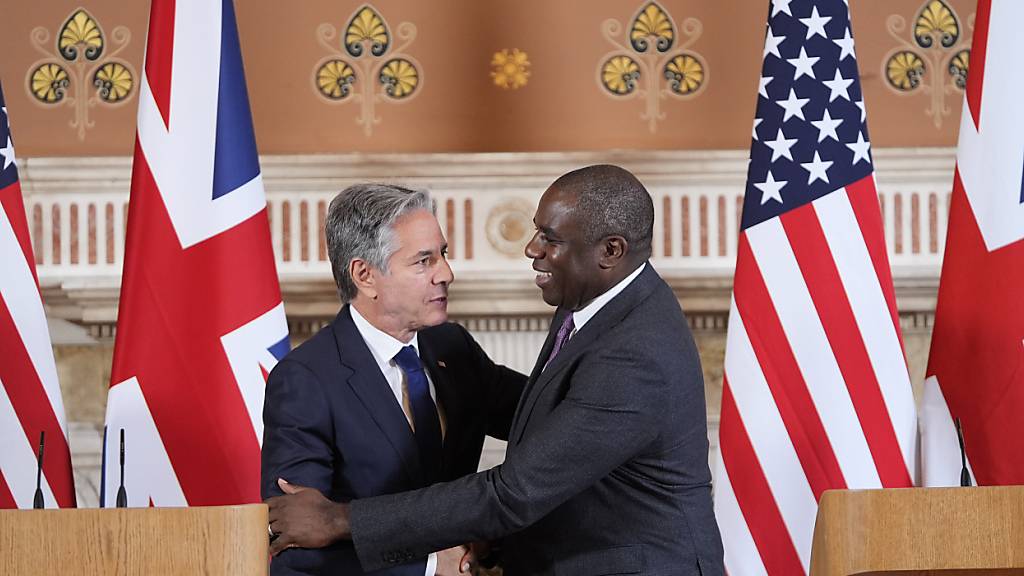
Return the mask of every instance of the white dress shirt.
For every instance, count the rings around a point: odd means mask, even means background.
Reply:
[[[598,311],[602,308],[637,278],[647,265],[646,262],[614,286],[592,300],[580,310],[573,312],[573,323],[574,327],[573,334],[577,332],[598,313]]]
[[[357,330],[370,350],[376,362],[396,399],[397,404],[402,409],[411,428],[414,428],[411,409],[408,398],[406,378],[400,367],[394,361],[394,357],[407,345],[412,345],[419,356],[418,335],[414,334],[412,340],[407,344],[403,343],[392,336],[378,329],[363,317],[355,307],[350,305],[350,312]],[[435,576],[437,561],[436,553],[431,553],[427,559],[425,576]],[[431,396],[437,405],[435,387],[428,371],[423,369],[428,381]],[[439,410],[439,417],[443,432],[446,427],[443,412]]]
[[[354,306],[350,306],[351,314],[357,329],[370,350],[377,364],[390,387],[400,407],[402,406],[411,427],[413,423],[410,411],[407,406],[408,399],[407,394],[403,394],[403,385],[405,385],[405,374],[393,359],[403,347],[411,344],[419,357],[418,334],[414,334],[412,340],[407,344],[403,343],[392,336],[378,329],[367,321]],[[436,405],[437,401],[436,391],[429,371],[423,369],[429,384],[429,392]]]

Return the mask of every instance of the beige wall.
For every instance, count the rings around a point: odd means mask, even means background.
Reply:
[[[342,31],[360,4],[351,0],[299,0],[292,2],[235,0],[260,153],[269,154],[336,152],[537,151],[631,149],[747,149],[761,60],[767,0],[663,0],[677,32],[675,49],[689,37],[679,30],[690,17],[701,23],[702,31],[687,49],[704,61],[707,75],[703,88],[687,101],[668,97],[658,101],[658,112],[666,115],[653,128],[642,118],[644,99],[617,100],[598,81],[598,67],[615,48],[602,32],[603,21],[615,18],[627,29],[643,2],[630,0],[460,0],[378,0],[372,3],[386,21],[392,35],[390,57],[402,42],[395,36],[405,21],[415,26],[415,39],[402,51],[418,64],[422,82],[412,97],[400,102],[378,101],[375,111],[380,120],[369,136],[356,121],[362,110],[360,102],[332,103],[317,92],[313,72],[330,51],[318,41],[318,28],[325,23]],[[21,2],[17,10],[4,10],[0,25],[0,68],[19,156],[130,155],[149,3],[96,0]],[[914,19],[925,0],[854,1],[851,5],[871,137],[875,146],[953,146],[962,98],[942,69],[952,52],[941,48],[919,49],[929,70],[923,87],[904,95],[888,87],[882,73],[887,56],[903,42],[911,42]],[[27,78],[38,63],[56,60],[54,43],[65,20],[80,5],[96,18],[108,45],[98,61],[67,65],[86,79],[119,48],[114,28],[123,27],[128,39],[116,57],[127,63],[137,83],[128,97],[116,106],[97,101],[87,108],[90,127],[82,132],[69,124],[81,115],[68,100],[86,101],[96,91],[72,85],[62,105],[43,105],[30,95]],[[531,74],[525,87],[513,90],[495,87],[490,76],[492,55],[499,50],[518,48],[528,53]],[[975,1],[946,0],[959,18],[961,41],[968,41]],[[886,22],[895,15],[905,17],[908,26],[894,38]],[[31,38],[35,28],[47,29],[50,40],[37,47]],[[937,123],[925,111],[934,106],[949,110]]]

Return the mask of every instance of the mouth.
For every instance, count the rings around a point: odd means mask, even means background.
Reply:
[[[429,300],[429,303],[432,304],[442,306],[446,306],[448,300],[447,296],[440,296]]]
[[[537,286],[542,288],[551,282],[552,276],[551,272],[537,270],[537,274],[535,278],[535,282]]]

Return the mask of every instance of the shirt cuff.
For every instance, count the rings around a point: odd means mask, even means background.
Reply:
[[[429,553],[426,564],[425,576],[435,576],[436,572],[437,564],[437,557],[436,553]]]

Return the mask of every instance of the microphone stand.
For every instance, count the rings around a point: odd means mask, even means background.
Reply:
[[[963,434],[959,418],[955,418],[954,420],[958,438],[960,451],[961,455],[962,465],[960,484],[961,487],[968,487],[972,486],[971,476],[967,467],[966,454]]]
[[[44,497],[41,488],[41,478],[44,454],[45,436],[45,431],[40,431],[40,438],[39,447],[37,455],[37,479],[33,502],[33,509],[41,509],[45,508]]]

